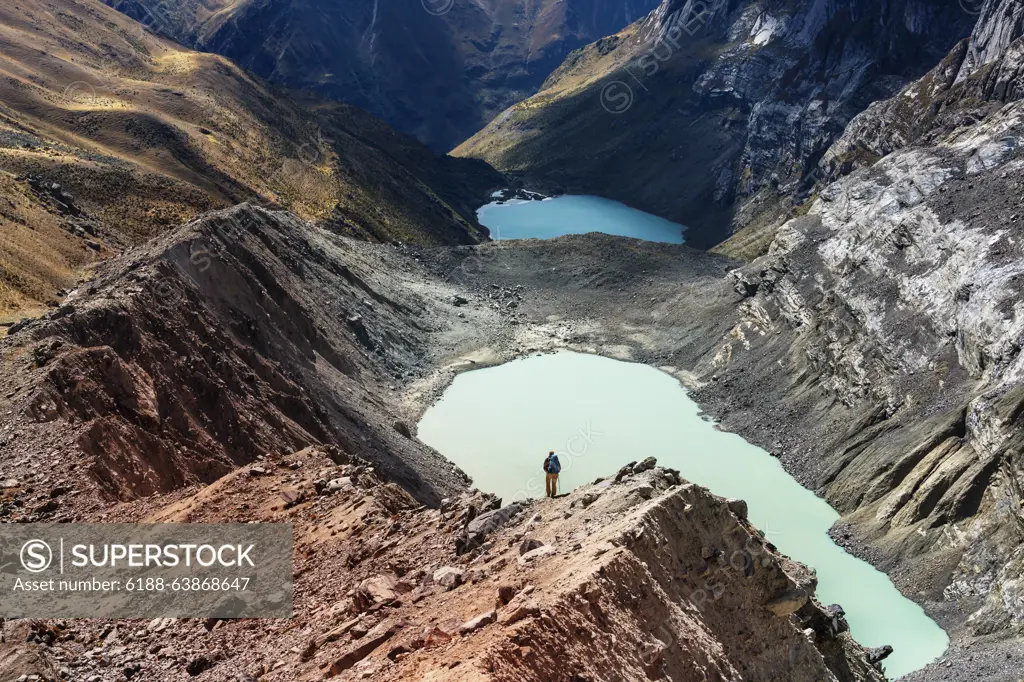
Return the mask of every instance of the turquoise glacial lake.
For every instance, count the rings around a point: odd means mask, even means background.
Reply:
[[[614,201],[594,196],[576,195],[565,195],[541,200],[514,199],[504,203],[491,203],[480,208],[477,213],[478,220],[491,231],[492,238],[498,240],[536,238],[547,239],[569,234],[580,234],[598,232],[658,242],[684,244],[683,226]]]
[[[700,416],[699,408],[675,378],[650,366],[563,351],[460,374],[419,423],[418,436],[471,475],[477,488],[500,495],[505,502],[544,495],[543,459],[550,450],[558,451],[562,465],[561,493],[614,473],[627,462],[654,455],[661,465],[678,469],[686,480],[705,486],[718,495],[747,500],[751,521],[784,553],[816,570],[819,581],[817,595],[822,604],[840,603],[857,641],[866,646],[893,645],[894,653],[883,662],[890,679],[919,669],[944,654],[949,641],[945,632],[915,603],[902,595],[885,574],[834,544],[826,533],[840,516],[824,501],[800,485],[770,454],[735,435],[718,430]]]

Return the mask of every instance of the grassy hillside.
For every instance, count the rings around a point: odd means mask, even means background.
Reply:
[[[44,0],[0,5],[0,172],[0,222],[20,226],[0,236],[0,319],[19,310],[46,305],[96,258],[147,239],[202,212],[244,201],[287,207],[305,219],[324,222],[341,233],[376,240],[403,240],[421,243],[470,243],[480,236],[472,214],[473,202],[502,180],[486,164],[439,157],[356,108],[311,100],[301,104],[222,57],[195,52],[147,32],[144,27],[96,0]]]

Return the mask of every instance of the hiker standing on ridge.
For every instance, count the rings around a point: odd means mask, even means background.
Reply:
[[[554,451],[550,451],[544,462],[543,469],[546,475],[546,496],[552,498],[556,496],[558,483],[558,477],[560,470],[560,464],[557,456]]]

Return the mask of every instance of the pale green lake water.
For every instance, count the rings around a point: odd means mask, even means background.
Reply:
[[[492,203],[484,206],[477,211],[478,220],[491,231],[491,236],[496,240],[557,237],[562,235],[598,232],[659,242],[680,244],[684,242],[683,235],[684,226],[632,208],[612,200],[587,195],[565,195],[541,200],[512,200],[502,204]]]
[[[683,477],[722,496],[747,500],[750,519],[782,552],[816,569],[819,581],[817,597],[824,604],[838,603],[844,608],[854,636],[863,646],[893,645],[894,653],[883,663],[891,679],[913,671],[940,657],[948,646],[948,636],[916,604],[902,595],[885,575],[833,543],[826,533],[839,517],[831,507],[788,475],[775,458],[734,434],[722,432],[699,416],[699,409],[676,379],[654,368],[590,355],[562,352],[518,360],[496,367],[461,373],[438,402],[425,413],[419,425],[419,438],[445,455],[474,479],[475,486],[509,501],[544,495],[543,460],[549,450],[558,451],[562,465],[561,493],[615,473],[624,463],[655,455],[660,465],[679,469]]]

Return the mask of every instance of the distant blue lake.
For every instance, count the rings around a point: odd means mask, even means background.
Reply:
[[[684,226],[632,208],[618,202],[594,196],[576,195],[566,195],[542,200],[526,200],[514,199],[504,203],[490,203],[477,211],[478,220],[491,231],[492,239],[500,240],[535,238],[546,239],[571,234],[598,232],[658,242],[679,244],[684,243],[683,232]]]

